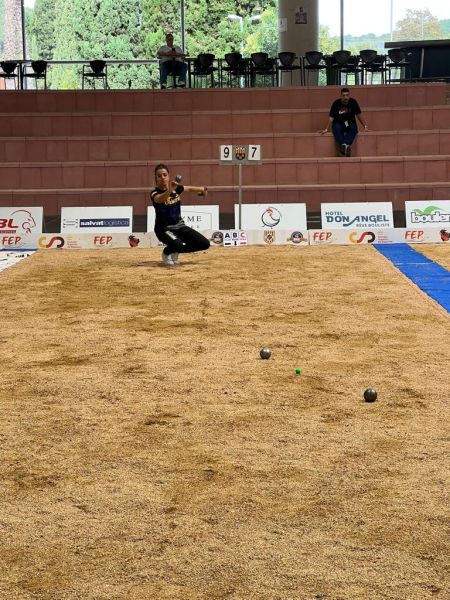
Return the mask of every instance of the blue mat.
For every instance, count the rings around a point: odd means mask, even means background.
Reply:
[[[398,244],[374,244],[374,247],[384,256],[388,259],[407,277],[422,290],[442,306],[450,313],[450,271],[421,254],[407,244],[400,243]]]

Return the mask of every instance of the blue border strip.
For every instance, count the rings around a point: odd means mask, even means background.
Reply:
[[[399,243],[401,244],[373,244],[376,249],[389,260],[408,278],[423,291],[442,306],[446,311],[450,313],[450,271],[418,252],[407,244]]]

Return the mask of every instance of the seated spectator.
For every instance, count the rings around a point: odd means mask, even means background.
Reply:
[[[185,55],[181,47],[174,46],[172,33],[168,33],[166,36],[166,45],[161,46],[157,53],[159,59],[160,77],[160,81],[161,89],[166,89],[167,85],[167,78],[168,74],[173,73],[174,77],[178,77],[178,87],[186,87],[186,75],[188,66],[184,61]]]

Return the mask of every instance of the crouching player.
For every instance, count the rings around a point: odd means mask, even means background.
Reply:
[[[179,253],[188,253],[207,250],[210,246],[210,241],[197,231],[186,225],[181,217],[181,195],[185,192],[194,192],[205,197],[207,193],[207,187],[183,186],[180,181],[171,181],[168,167],[164,164],[158,164],[155,168],[155,187],[151,193],[151,198],[155,211],[155,225],[154,230],[157,237],[162,243],[166,244],[162,254],[162,260],[166,266],[173,266],[179,263],[178,257]]]

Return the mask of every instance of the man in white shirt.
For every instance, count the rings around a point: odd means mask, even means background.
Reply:
[[[159,59],[160,79],[161,89],[165,89],[167,85],[167,78],[168,74],[173,72],[178,78],[178,87],[186,87],[186,76],[188,65],[184,62],[185,54],[181,48],[182,47],[174,46],[172,33],[168,33],[166,36],[166,45],[161,46],[157,53]]]

